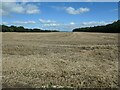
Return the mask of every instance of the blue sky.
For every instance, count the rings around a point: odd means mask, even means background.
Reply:
[[[23,3],[17,2],[11,2],[5,3],[6,2],[2,3],[1,14],[2,12],[2,23],[8,25],[24,26],[24,27],[28,28],[32,28],[51,29],[55,29],[63,31],[72,31],[72,29],[80,27],[85,27],[101,25],[105,25],[113,22],[114,21],[118,20],[118,3],[116,2],[65,2],[30,2],[21,2]]]

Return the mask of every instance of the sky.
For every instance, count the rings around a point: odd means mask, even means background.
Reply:
[[[23,26],[26,28],[36,28],[52,30],[68,31],[72,31],[75,28],[84,27],[88,27],[101,25],[105,25],[113,22],[117,20],[118,20],[118,3],[116,2],[2,2],[0,5],[2,6],[0,9],[0,13],[2,13],[2,22],[0,22],[2,24],[4,24],[10,26],[10,25]]]

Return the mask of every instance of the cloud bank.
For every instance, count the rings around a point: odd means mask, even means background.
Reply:
[[[38,7],[38,6],[32,4],[24,3],[8,2],[4,2],[0,3],[0,5],[2,5],[1,9],[0,7],[0,13],[1,11],[2,15],[8,15],[12,13],[25,14],[35,14],[40,13],[40,11]]]
[[[33,21],[17,21],[13,22],[13,24],[35,24],[37,22]]]
[[[73,14],[74,15],[83,13],[88,12],[91,10],[88,8],[81,8],[83,7],[76,9],[72,7],[68,7],[67,6],[66,11],[68,14]]]

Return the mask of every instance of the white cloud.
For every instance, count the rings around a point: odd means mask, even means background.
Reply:
[[[7,25],[9,23],[7,22],[2,22],[2,24]]]
[[[0,6],[2,3],[2,7],[0,11],[2,14],[3,15],[10,15],[8,14],[13,13],[26,14],[35,14],[40,12],[39,8],[37,8],[39,7],[33,4],[23,3],[7,2],[2,2],[1,4],[0,2]]]
[[[40,11],[38,7],[34,5],[30,4],[27,4],[26,7],[26,13],[31,14],[39,13]]]
[[[83,13],[88,12],[91,10],[88,8],[82,8],[82,7],[78,9],[76,9],[72,7],[68,7],[67,6],[66,11],[68,14],[73,14],[74,15]]]
[[[13,24],[35,24],[37,22],[33,21],[17,21],[13,22]]]
[[[75,23],[74,22],[70,22],[70,25],[75,25]]]
[[[75,27],[76,29],[76,24],[73,22],[66,23],[54,22],[55,23],[51,22],[52,23],[45,22],[47,23],[43,23],[42,26],[43,28],[48,29],[58,30],[65,31],[69,30],[70,31],[74,29]],[[49,20],[44,20],[47,21]],[[50,19],[49,21],[51,21]]]
[[[56,23],[56,21],[50,20],[39,19],[39,21],[43,24],[50,24],[53,23],[51,24]]]
[[[43,27],[57,27],[61,26],[61,24],[53,20],[51,20],[39,19],[39,20]]]
[[[73,22],[71,22],[67,24],[62,23],[54,21],[55,20],[49,20],[39,19],[39,20],[42,24],[43,27],[48,27],[46,28],[50,27],[51,29],[51,27],[58,28],[71,28],[75,27],[75,23]]]
[[[60,24],[54,23],[52,24],[45,24],[42,26],[49,27],[55,27],[60,26]]]
[[[107,21],[99,21],[101,22],[97,21],[99,22],[95,21],[92,21],[88,22],[82,22],[81,25],[82,27],[86,27],[97,26],[106,25],[112,23],[114,21],[105,22]]]

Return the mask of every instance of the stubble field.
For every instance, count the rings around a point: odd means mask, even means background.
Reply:
[[[35,88],[46,87],[61,88],[65,87],[66,88],[76,88],[91,87],[89,88],[98,87],[96,88],[103,87],[114,87],[114,88],[118,86],[118,34],[98,33],[88,33],[80,32],[82,33],[74,32],[65,32],[43,33],[15,33],[11,32],[13,33],[3,33],[2,40],[2,65],[3,71],[2,69],[3,78],[2,83],[4,88],[16,87]]]

